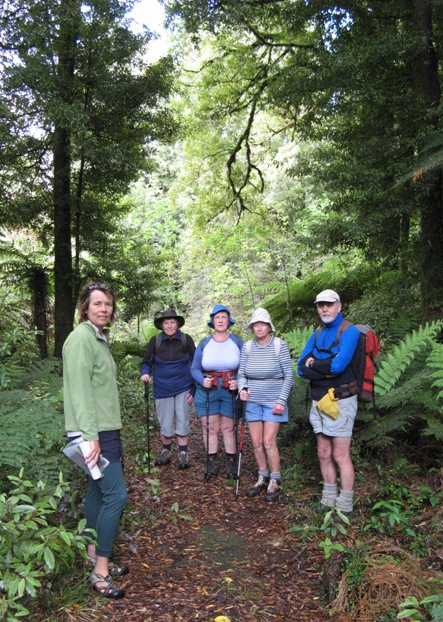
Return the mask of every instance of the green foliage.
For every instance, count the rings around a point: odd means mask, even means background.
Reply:
[[[316,294],[325,289],[332,288],[339,292],[344,305],[352,301],[357,300],[366,292],[376,288],[376,284],[380,273],[379,269],[363,262],[357,262],[356,267],[349,268],[349,258],[347,263],[343,260],[335,258],[325,260],[321,269],[307,276],[302,280],[292,280],[289,286],[288,296],[292,312],[293,318],[297,318],[297,323],[310,324],[319,320],[314,303]],[[269,297],[264,301],[264,306],[268,309],[274,322],[283,330],[288,330],[294,322],[288,315],[285,303],[286,293],[281,292]],[[368,323],[369,319],[364,322]]]
[[[409,597],[399,605],[403,609],[397,616],[397,620],[407,619],[413,622],[427,621],[434,622],[443,622],[443,593],[438,593],[436,594],[428,595],[419,601],[416,597]]]
[[[437,397],[438,401],[443,399],[443,344],[439,343],[433,343],[433,347],[430,355],[428,358],[427,362],[432,371],[431,370],[430,376],[433,380],[432,387],[436,387],[438,390]]]
[[[286,170],[294,191],[290,200],[281,199],[286,184],[275,184],[265,205],[271,215],[281,205],[288,221],[295,215],[286,240],[296,237],[317,250],[317,259],[333,250],[339,252],[358,249],[369,259],[412,275],[421,288],[420,307],[440,312],[442,279],[440,268],[443,248],[440,232],[441,206],[441,177],[433,172],[441,150],[440,112],[441,98],[441,2],[424,4],[420,16],[397,0],[369,6],[359,2],[347,3],[345,8],[333,4],[288,0],[250,3],[244,6],[232,0],[219,5],[193,0],[166,3],[171,16],[178,15],[194,43],[198,41],[201,57],[186,48],[182,54],[193,80],[189,105],[189,161],[201,155],[189,178],[203,183],[185,184],[183,188],[208,218],[229,209],[238,213],[255,212],[270,180],[265,152],[283,135],[288,151],[295,146],[291,167]],[[434,165],[426,165],[421,155],[429,149]],[[317,203],[320,218],[313,218],[312,204]]]
[[[37,355],[35,351],[35,334],[19,323],[14,325],[10,322],[3,325],[2,338],[0,344],[0,390],[11,389],[18,387],[22,383],[28,368],[37,360]]]
[[[0,411],[2,419],[2,425],[0,433],[0,463],[7,472],[14,472],[23,464],[28,465],[28,470],[34,476],[54,479],[57,471],[63,462],[63,456],[59,454],[60,464],[56,462],[55,458],[60,450],[60,443],[63,438],[64,432],[63,419],[60,411],[44,401],[33,400],[28,393],[21,391],[14,392],[3,392],[0,396]]]
[[[29,387],[0,391],[0,415],[2,422],[0,429],[0,462],[2,473],[15,472],[26,463],[28,476],[53,481],[58,478],[58,471],[64,460],[60,452],[64,434],[63,417],[61,407],[62,395],[61,397],[62,380],[60,374],[60,361],[52,359],[48,359],[43,362],[28,366],[26,378]],[[24,378],[20,377],[22,386]]]
[[[442,329],[443,325],[443,321],[436,321],[421,327],[405,337],[403,341],[391,351],[385,354],[378,365],[379,369],[377,375],[376,389],[376,394],[381,397],[387,394],[397,383],[404,374],[407,369],[410,369],[416,359],[423,353],[428,353],[432,342]]]
[[[45,3],[29,0],[18,3],[14,0],[4,7],[2,17],[7,47],[0,56],[1,85],[0,96],[8,113],[2,124],[2,159],[0,169],[0,188],[1,224],[10,227],[31,227],[55,262],[54,282],[55,349],[58,356],[72,325],[75,298],[81,283],[102,260],[109,272],[114,269],[126,289],[130,311],[137,313],[144,308],[142,296],[135,288],[135,278],[146,280],[144,293],[150,293],[153,288],[148,249],[122,242],[120,222],[128,207],[120,199],[143,170],[149,170],[149,153],[155,139],[170,140],[178,128],[166,104],[172,88],[173,64],[171,56],[149,64],[145,55],[151,34],[134,34],[125,15],[133,5],[132,0],[117,2],[106,0],[93,5],[69,4],[49,0]],[[138,262],[144,255],[143,269]],[[31,22],[35,25],[32,30],[26,26]]]
[[[300,329],[295,329],[287,333],[283,333],[283,338],[287,343],[292,357],[295,363],[297,363],[301,353],[310,337],[317,328],[316,326],[310,326]]]
[[[443,359],[440,355],[441,347],[438,341],[443,326],[443,322],[439,320],[424,325],[406,335],[399,343],[383,353],[377,360],[378,368],[375,378],[376,413],[373,413],[371,406],[360,406],[361,420],[364,424],[358,434],[359,441],[374,447],[380,447],[392,442],[402,432],[407,436],[432,437],[440,441],[443,437],[443,420],[441,406],[438,402],[439,397],[433,387],[443,373]]]
[[[0,492],[0,555],[2,562],[0,569],[0,590],[3,595],[0,605],[2,619],[12,621],[29,615],[29,606],[34,598],[45,589],[44,579],[50,580],[50,578],[73,565],[77,552],[85,557],[86,543],[83,533],[85,521],[80,522],[76,532],[68,530],[56,516],[58,505],[69,488],[60,473],[58,485],[50,488],[44,481],[38,481],[36,485],[24,477],[24,468],[18,476],[8,476],[12,486],[9,494]]]
[[[323,541],[318,544],[324,550],[325,559],[329,559],[331,555],[335,552],[343,553],[345,550],[345,546],[339,542],[335,541],[338,534],[346,537],[346,530],[345,525],[349,526],[350,524],[348,517],[335,508],[325,514],[321,530],[326,535]],[[335,515],[339,518],[338,519],[334,517]]]

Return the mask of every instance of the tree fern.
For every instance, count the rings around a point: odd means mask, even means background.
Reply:
[[[383,358],[379,364],[379,369],[376,378],[375,387],[375,391],[378,396],[386,395],[392,389],[409,366],[416,357],[430,349],[432,342],[443,327],[443,321],[439,320],[413,331],[409,334]]]

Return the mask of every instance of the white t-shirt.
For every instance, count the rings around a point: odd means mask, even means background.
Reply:
[[[202,368],[206,371],[216,371],[214,372],[237,370],[239,365],[240,357],[240,351],[236,344],[232,339],[228,338],[225,342],[218,342],[212,339],[208,342],[203,351],[202,360]]]

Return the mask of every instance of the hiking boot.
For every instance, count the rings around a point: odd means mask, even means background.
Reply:
[[[238,466],[236,456],[227,456],[226,459],[226,478],[229,479],[233,479],[237,480],[238,478]]]
[[[332,516],[332,522],[335,524],[342,522],[344,522],[339,514],[335,511],[334,512]],[[351,519],[353,515],[353,511],[348,512],[344,512],[340,511],[341,514],[349,520]]]
[[[219,473],[220,467],[217,456],[209,456],[208,465],[206,475],[206,479],[208,479],[212,477],[216,477]]]
[[[265,501],[268,502],[273,502],[278,500],[281,492],[280,481],[281,480],[274,479],[270,479],[269,484],[267,489],[267,493],[265,497]]]
[[[171,461],[171,450],[164,448],[163,447],[160,454],[157,458],[155,462],[155,466],[163,466],[170,463]]]
[[[178,468],[181,469],[188,469],[189,467],[188,459],[188,455],[187,451],[179,451],[179,463]]]
[[[258,496],[259,495],[264,491],[267,489],[269,482],[269,477],[266,477],[262,475],[259,475],[258,480],[252,487],[248,489],[247,494],[247,496],[252,497]]]
[[[326,513],[331,511],[334,510],[335,506],[335,504],[330,505],[320,502],[319,509],[320,512],[322,513]]]

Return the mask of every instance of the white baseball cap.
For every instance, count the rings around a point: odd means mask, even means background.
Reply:
[[[327,289],[319,293],[316,298],[314,304],[316,304],[320,302],[328,302],[332,303],[337,302],[341,302],[338,293],[331,289]]]

